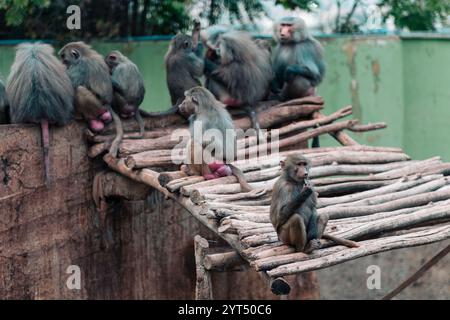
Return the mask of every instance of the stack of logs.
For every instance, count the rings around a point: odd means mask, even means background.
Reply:
[[[187,129],[185,120],[175,117],[165,120],[163,125],[156,129],[146,131],[144,138],[139,140],[125,139],[121,145],[119,161],[105,155],[104,159],[112,169],[130,178],[153,187],[183,205],[190,213],[223,238],[253,267],[273,279],[288,275],[322,268],[382,251],[440,241],[450,238],[450,182],[446,175],[450,174],[450,163],[444,163],[437,157],[421,161],[412,160],[399,148],[362,146],[341,131],[345,129],[358,132],[385,128],[385,123],[361,125],[355,120],[335,121],[352,113],[352,107],[345,107],[328,116],[322,115],[323,101],[320,97],[310,97],[279,104],[267,102],[261,107],[259,118],[261,129],[278,129],[280,153],[258,156],[255,136],[239,141],[239,153],[247,158],[233,163],[243,171],[247,180],[256,190],[244,193],[234,176],[207,181],[198,176],[185,176],[172,161],[173,148],[184,148],[180,140],[173,140],[170,136],[175,129]],[[319,194],[318,212],[330,215],[327,232],[333,235],[358,241],[361,247],[355,248],[336,246],[325,240],[321,240],[321,248],[310,254],[296,253],[292,247],[282,244],[269,220],[269,210],[272,188],[280,173],[279,161],[289,154],[302,152],[312,162],[310,176]],[[344,146],[323,148],[307,149],[307,141],[322,134],[331,134]],[[88,134],[89,140],[94,143],[89,152],[89,156],[97,156],[108,148],[113,135],[95,136]],[[245,117],[234,117],[236,128],[246,129],[250,127],[250,120]],[[266,137],[270,138],[274,131],[266,132]],[[126,124],[131,128],[136,128],[135,124]],[[125,137],[132,137],[136,133],[129,133]],[[218,259],[223,261],[228,259],[224,256]],[[230,259],[237,259],[231,254]]]

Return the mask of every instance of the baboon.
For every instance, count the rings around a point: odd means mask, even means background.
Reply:
[[[327,214],[318,214],[316,210],[317,197],[314,188],[308,179],[309,169],[310,166],[308,160],[303,156],[298,154],[288,156],[285,160],[280,163],[282,170],[282,174],[275,184],[273,189],[270,210],[270,218],[272,223],[275,228],[280,240],[287,244],[293,245],[298,251],[309,253],[320,247],[320,243],[319,239],[324,238],[349,247],[356,247],[359,245],[352,241],[335,237],[328,234],[324,233],[325,228],[329,219]]]
[[[17,47],[16,55],[7,82],[6,92],[10,106],[10,117],[12,123],[33,123],[40,124],[41,129],[43,153],[45,173],[45,184],[48,188],[50,181],[49,170],[50,170],[49,147],[49,124],[54,125],[62,126],[66,124],[72,119],[73,109],[74,91],[72,87],[71,82],[65,71],[64,67],[54,55],[54,51],[53,47],[47,44],[35,43],[37,44],[22,44]]]
[[[193,39],[190,36],[182,34],[178,34],[171,40],[168,51],[165,56],[166,75],[167,83],[171,98],[172,105],[176,107],[184,100],[184,92],[196,86],[201,86],[200,78],[202,77],[204,68],[203,59],[200,57],[196,47],[194,47]]]
[[[113,51],[106,57],[105,61],[110,69],[111,77],[113,88],[113,109],[118,113],[120,117],[125,119],[133,117],[136,119],[139,125],[140,137],[144,136],[144,123],[138,108],[143,102],[145,94],[145,87],[143,78],[137,66],[119,51]]]
[[[180,110],[186,114],[191,114],[190,120],[190,128],[191,139],[188,145],[189,163],[181,168],[189,175],[201,175],[206,179],[212,179],[224,176],[235,175],[244,191],[249,191],[253,189],[247,182],[241,170],[234,166],[225,162],[231,158],[235,159],[237,146],[234,132],[235,128],[231,117],[223,104],[216,100],[213,94],[203,87],[195,87],[185,92],[185,99],[180,105]],[[207,130],[217,130],[218,136],[213,138],[207,135],[213,132]],[[212,152],[212,159],[205,159],[205,150]],[[201,125],[201,132],[199,137],[195,129],[196,124]],[[198,156],[194,155],[197,151],[202,153]],[[200,163],[195,163],[198,158]],[[207,133],[206,137],[203,133]]]
[[[205,74],[207,78],[205,85],[216,97],[221,102],[230,107],[244,107],[252,120],[253,128],[259,129],[258,118],[256,112],[256,104],[266,98],[270,91],[270,84],[272,80],[272,68],[266,52],[259,47],[252,39],[248,33],[240,31],[231,31],[223,33],[219,36],[214,48],[209,48],[210,56],[205,58]]]
[[[274,37],[277,43],[273,57],[273,68],[275,75],[274,83],[272,87],[279,95],[282,100],[288,100],[311,95],[315,95],[315,89],[321,82],[325,73],[325,66],[323,58],[323,49],[320,43],[310,35],[303,19],[296,17],[286,17],[274,24]]]
[[[67,73],[72,82],[73,87],[76,89],[76,109],[89,123],[91,129],[97,132],[103,130],[105,123],[113,119],[116,129],[116,136],[112,143],[109,153],[116,158],[123,135],[123,130],[120,118],[112,109],[113,89],[109,69],[102,56],[95,51],[88,45],[83,42],[73,42],[66,45],[60,50],[59,55],[62,61],[67,68]],[[93,119],[92,115],[97,115]]]

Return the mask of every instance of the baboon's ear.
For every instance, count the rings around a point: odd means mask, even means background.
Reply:
[[[192,101],[196,104],[198,104],[198,98],[197,100],[196,96],[192,96]]]
[[[285,166],[285,161],[281,160],[280,162],[280,166],[283,170]]]

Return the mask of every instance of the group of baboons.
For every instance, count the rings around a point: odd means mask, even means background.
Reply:
[[[15,59],[5,87],[0,80],[0,123],[35,123],[41,125],[45,173],[45,185],[49,185],[49,124],[61,126],[78,116],[86,120],[91,131],[101,132],[107,123],[114,121],[117,133],[109,151],[110,155],[117,156],[123,133],[121,118],[135,118],[139,124],[141,138],[144,134],[144,123],[142,117],[156,117],[178,112],[184,116],[189,116],[191,133],[190,151],[198,146],[202,150],[211,142],[216,143],[214,150],[223,150],[220,154],[225,156],[230,145],[229,141],[193,139],[193,126],[195,121],[200,121],[203,131],[216,128],[226,137],[226,130],[234,130],[233,122],[225,106],[243,109],[251,119],[254,129],[260,130],[255,106],[261,101],[267,99],[289,100],[315,94],[315,88],[322,81],[325,71],[322,46],[309,34],[303,19],[287,17],[274,24],[274,39],[277,46],[272,50],[270,41],[252,38],[249,33],[222,26],[213,26],[201,31],[199,23],[195,23],[192,36],[178,34],[171,41],[165,59],[167,83],[173,105],[167,112],[149,113],[138,110],[145,96],[144,81],[136,65],[118,51],[113,51],[104,58],[84,42],[73,42],[66,45],[59,51],[59,60],[54,54],[54,49],[48,44],[23,44],[18,46]],[[322,237],[327,218],[318,216],[315,207],[315,193],[307,178],[308,167],[306,158],[298,155],[289,157],[281,164],[283,172],[272,193],[271,219],[282,241],[295,245],[299,251],[310,251],[315,248],[313,240]],[[234,174],[245,191],[252,191],[240,169],[220,158],[210,162],[197,164],[192,159],[180,168],[190,175],[201,175],[206,179],[213,179]],[[232,141],[231,148],[236,149],[236,141]],[[355,245],[348,242],[340,242],[346,245]],[[203,87],[201,77],[205,77]],[[193,152],[188,152],[192,158]]]

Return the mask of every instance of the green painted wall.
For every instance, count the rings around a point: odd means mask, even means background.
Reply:
[[[325,113],[331,113],[346,105],[353,105],[355,118],[361,119],[363,123],[384,121],[388,123],[388,129],[362,134],[351,134],[358,142],[380,146],[394,146],[403,147],[413,158],[420,159],[440,155],[446,160],[450,160],[450,136],[447,132],[450,126],[450,92],[448,88],[450,81],[450,39],[424,38],[401,38],[394,36],[380,36],[354,37],[345,36],[341,37],[319,37],[325,48],[325,56],[327,64],[327,76],[317,91],[325,98],[326,104]],[[121,50],[139,66],[145,78],[147,93],[143,106],[147,110],[165,110],[171,104],[165,82],[165,73],[163,59],[168,43],[167,41],[140,41],[138,42],[111,42],[93,43],[94,48],[103,54],[115,49]],[[0,73],[6,77],[14,55],[13,46],[0,46]],[[322,138],[321,145],[337,145],[332,138]]]

